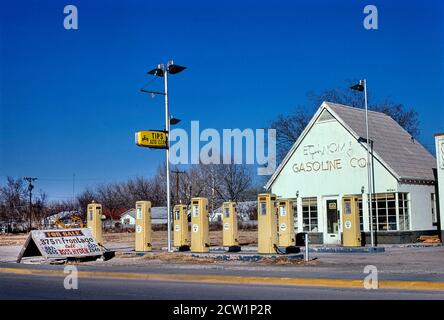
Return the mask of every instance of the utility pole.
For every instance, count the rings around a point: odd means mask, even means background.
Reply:
[[[367,87],[367,83],[366,79],[364,79],[359,81],[359,83],[349,88],[365,93],[364,94],[365,120],[366,138],[360,140],[365,140],[366,144],[367,154],[367,165],[368,187],[368,202],[370,221],[370,230],[371,246],[373,247],[375,246],[374,235],[374,226],[373,207],[372,202],[373,200],[374,186],[373,166],[373,162],[370,156],[370,151],[373,147],[372,143],[369,137],[368,107]],[[372,150],[372,155],[374,151]]]
[[[179,201],[179,182],[180,176],[178,175],[185,173],[185,171],[175,170],[173,170],[172,173],[174,173],[176,176],[176,201]]]
[[[29,224],[28,229],[29,233],[31,231],[32,219],[32,191],[34,187],[33,182],[34,181],[38,179],[34,177],[24,177],[24,180],[28,182],[29,200],[29,207],[28,222]]]
[[[72,193],[72,197],[74,202],[75,196],[75,172],[73,175]]]
[[[369,206],[370,216],[371,224],[370,222],[371,242],[371,246],[373,247],[375,246],[374,237],[374,230],[373,203],[372,205],[373,199],[373,185],[372,172],[373,162],[370,156],[370,149],[373,147],[370,145],[369,132],[368,111],[367,88],[367,84],[366,79],[360,81],[360,83],[364,88],[365,112],[366,137],[367,149],[367,158],[368,180]]]

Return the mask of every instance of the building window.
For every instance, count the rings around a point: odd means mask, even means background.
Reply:
[[[302,205],[303,231],[306,232],[317,232],[318,230],[318,214],[317,199],[316,197],[312,197],[310,198],[303,198],[302,201]]]
[[[372,207],[374,223],[374,226],[377,231],[395,231],[397,230],[402,231],[409,230],[409,206],[408,193],[398,193],[398,204],[399,226],[399,230],[397,227],[396,193],[380,193],[372,195]],[[361,230],[364,230],[363,221],[363,208],[362,197],[359,197],[358,202]]]
[[[396,212],[396,199],[394,193],[380,193],[378,194],[374,194],[372,200],[372,206],[373,216],[375,220],[376,228],[377,231],[397,231]]]
[[[435,224],[437,223],[437,217],[436,212],[437,208],[436,207],[436,197],[435,193],[431,193],[431,201],[432,219],[432,223]]]
[[[410,230],[409,217],[409,202],[408,193],[398,193],[398,202],[399,222],[399,230],[402,231],[406,231]]]
[[[358,199],[359,218],[360,222],[360,230],[364,230],[363,217],[363,210],[362,197],[361,195]]]

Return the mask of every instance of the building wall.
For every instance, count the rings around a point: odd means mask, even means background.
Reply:
[[[121,225],[125,225],[125,220],[128,219],[129,219],[129,225],[135,225],[135,218],[131,217],[133,216],[127,215],[125,215],[120,218]]]
[[[360,195],[364,186],[364,192],[363,199],[366,204],[368,186],[366,161],[367,151],[336,119],[315,123],[300,144],[271,186],[271,191],[279,197],[296,199],[296,191],[299,195],[297,205],[298,232],[302,232],[302,211],[301,198],[317,197],[318,211],[318,233],[324,233],[325,240],[326,219],[325,196],[338,196],[338,206],[341,211],[341,198],[346,195]],[[410,203],[410,230],[433,230],[431,210],[431,195],[434,186],[399,184],[397,180],[383,164],[383,163],[374,158],[375,193],[388,193],[405,192],[409,193]],[[369,218],[368,209],[365,205],[363,209],[364,223],[364,231],[369,231]],[[322,163],[319,170],[313,170],[315,162]]]
[[[400,184],[398,188],[399,192],[405,192],[409,193],[410,222],[410,230],[414,231],[427,230],[436,230],[436,226],[433,227],[431,194],[435,192],[434,186],[424,185]]]
[[[363,186],[367,192],[367,169],[365,165],[367,153],[365,149],[336,119],[315,124],[306,136],[274,182],[271,188],[272,192],[279,196],[284,197],[294,198],[298,189],[300,197],[307,197],[321,195],[354,194],[360,194]],[[398,186],[397,181],[379,162],[375,160],[375,192],[395,192]],[[322,163],[325,168],[317,171],[308,169],[316,162]],[[336,163],[335,168],[331,163]],[[362,167],[356,164],[360,162]]]
[[[435,136],[435,140],[436,144],[435,146],[436,150],[437,168],[438,183],[439,195],[438,194],[439,202],[440,213],[441,229],[442,236],[444,239],[444,134],[440,134]]]

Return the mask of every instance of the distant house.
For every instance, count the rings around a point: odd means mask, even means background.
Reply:
[[[122,226],[134,226],[135,224],[135,218],[136,214],[135,209],[129,209],[120,216],[120,222]]]
[[[128,210],[125,208],[120,208],[110,209],[104,206],[102,212],[102,213],[106,218],[106,220],[110,220],[115,221],[119,220],[120,216]]]
[[[241,202],[237,202],[237,207],[238,221],[248,221],[250,220],[250,216],[252,212],[257,210],[257,201],[245,201]],[[222,207],[220,207],[211,212],[210,215],[210,222],[215,222],[222,221]]]
[[[167,222],[167,208],[165,207],[152,207],[151,210],[151,223],[154,224],[166,224]],[[120,222],[124,227],[127,226],[135,226],[136,211],[134,208],[128,210],[121,214],[120,218]]]

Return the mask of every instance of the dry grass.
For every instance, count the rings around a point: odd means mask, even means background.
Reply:
[[[108,243],[121,243],[134,244],[135,238],[134,233],[129,233],[126,232],[122,233],[104,233],[104,239],[105,245]],[[257,231],[247,231],[239,230],[239,239],[240,245],[257,245]],[[152,231],[152,243],[153,249],[160,249],[167,245],[167,231]],[[210,231],[210,246],[222,246],[222,231]]]
[[[105,233],[103,234],[105,244],[114,243],[119,243],[133,245],[135,240],[135,236],[133,232],[123,232],[119,233]],[[19,245],[23,245],[27,238],[27,234],[6,234],[4,235],[0,235],[0,246]],[[257,245],[257,231],[249,231],[239,230],[239,239],[240,245]],[[154,249],[160,249],[167,245],[167,231],[152,231],[152,244]],[[222,231],[210,231],[210,246],[222,246]]]
[[[199,257],[193,256],[189,253],[176,253],[172,254],[170,253],[163,252],[159,253],[154,253],[148,254],[133,262],[140,263],[147,262],[158,263],[185,264],[195,264],[199,265],[206,264],[231,265],[251,265],[274,266],[285,266],[308,265],[314,266],[318,264],[317,260],[306,262],[302,259],[289,259],[285,256],[271,257],[263,257],[261,260],[253,262],[249,261],[233,260],[220,260],[213,256],[203,257]]]
[[[163,253],[148,254],[142,257],[142,260],[146,260],[154,262],[168,263],[181,264],[211,264],[219,261],[214,258],[210,257],[204,257],[200,258],[191,256],[190,254],[184,253],[174,253],[174,254],[162,252]]]
[[[24,244],[26,240],[28,235],[26,234],[3,234],[5,235],[0,235],[0,246],[7,246],[18,245],[22,245]]]

